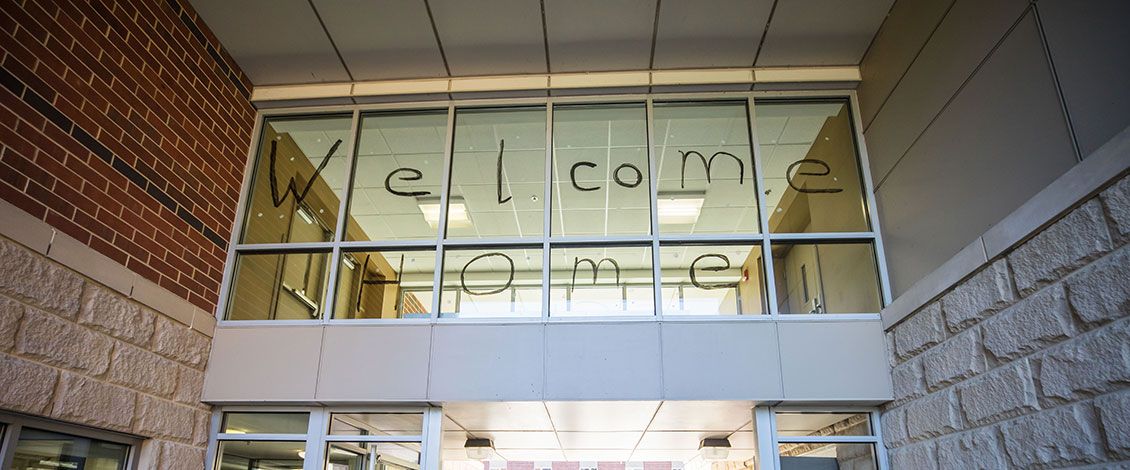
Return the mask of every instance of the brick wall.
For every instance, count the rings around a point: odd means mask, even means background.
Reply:
[[[1126,177],[1091,199],[904,320],[888,333],[895,397],[882,414],[883,435],[894,469],[1001,468],[1069,468],[1100,464],[1091,468],[1130,468],[1130,247],[1130,177]]]
[[[203,469],[211,407],[200,402],[205,364],[210,348],[210,338],[75,273],[22,246],[0,236],[0,408],[147,437],[141,447],[141,469]]]
[[[185,0],[67,1],[0,1],[0,146],[0,197],[201,308],[213,312],[255,114],[248,100],[250,84]]]

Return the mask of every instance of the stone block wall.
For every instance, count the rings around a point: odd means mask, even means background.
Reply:
[[[896,400],[885,406],[880,422],[893,469],[1130,468],[1130,244],[1130,177],[1124,177],[1018,246],[906,318],[887,333]]]
[[[6,238],[0,237],[0,408],[103,429],[119,431],[147,437],[141,449],[141,469],[203,469],[211,407],[200,402],[206,360],[211,344],[209,337],[78,274]]]

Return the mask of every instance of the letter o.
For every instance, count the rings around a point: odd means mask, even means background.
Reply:
[[[515,270],[515,266],[513,260],[508,256],[500,252],[491,252],[481,254],[473,258],[465,264],[460,273],[460,284],[462,291],[470,295],[491,295],[503,292],[509,288],[514,280]],[[466,284],[465,277],[466,272],[469,266],[480,259],[494,256],[499,256],[507,260],[510,265],[509,277],[505,285],[499,289],[483,292],[476,292],[469,289]]]
[[[641,170],[637,167],[629,163],[623,163],[614,170],[613,175],[615,182],[620,185],[627,188],[634,188],[638,186],[642,183],[643,176]],[[636,172],[636,181],[631,184],[627,183],[619,177],[620,169],[628,168]]]

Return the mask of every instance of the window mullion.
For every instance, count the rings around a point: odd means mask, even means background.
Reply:
[[[768,224],[769,215],[763,188],[765,188],[762,159],[756,125],[755,101],[751,95],[747,97],[748,126],[749,126],[750,139],[754,160],[754,173],[755,191],[758,203],[759,221],[762,241],[761,245],[764,274],[764,285],[766,296],[768,312],[775,320],[779,317],[778,304],[775,287],[774,270]]]
[[[336,288],[341,256],[340,242],[345,239],[345,232],[347,224],[349,202],[352,196],[352,174],[356,164],[359,135],[360,110],[354,110],[351,119],[351,125],[346,152],[345,170],[333,243],[333,247],[329,262],[328,276],[324,285],[325,292],[322,301],[321,322],[326,323],[334,314],[334,308],[336,297]]]
[[[653,289],[655,316],[657,320],[662,320],[663,316],[662,307],[662,289],[661,266],[658,221],[658,173],[656,168],[654,128],[653,100],[649,97],[645,101],[646,113],[645,117],[646,129],[650,193],[649,205],[652,262],[653,282]]]
[[[554,146],[553,139],[553,109],[554,103],[552,99],[548,99],[546,106],[546,151],[544,176],[543,207],[542,274],[542,320],[549,319],[552,289],[551,282],[551,251],[550,240],[552,225],[552,203],[553,195],[552,191],[553,161]]]
[[[450,191],[451,172],[453,165],[454,128],[455,124],[455,105],[451,103],[448,107],[448,115],[446,131],[440,201],[440,216],[437,229],[435,270],[433,280],[431,320],[435,321],[439,318],[442,290],[442,278],[444,262],[444,251],[443,240],[446,233],[446,229]]]

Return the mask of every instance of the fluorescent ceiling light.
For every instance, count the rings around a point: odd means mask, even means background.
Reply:
[[[660,195],[657,202],[658,220],[659,224],[692,224],[696,223],[701,211],[704,200],[702,196],[694,197],[689,197],[667,196]]]
[[[449,205],[447,224],[448,228],[468,228],[472,226],[464,203],[452,201]],[[420,202],[419,206],[428,224],[433,228],[438,228],[441,209],[441,204],[437,202],[433,203],[426,203]]]

